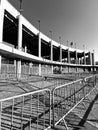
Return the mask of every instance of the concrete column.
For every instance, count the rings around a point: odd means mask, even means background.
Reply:
[[[40,33],[39,31],[38,38],[38,56],[41,57],[41,42]]]
[[[32,63],[33,62],[29,63],[29,75],[31,75]]]
[[[21,50],[22,50],[22,18],[21,13],[18,17],[19,21],[18,28],[18,49]]]
[[[62,49],[60,44],[60,62],[62,62]]]
[[[92,65],[95,65],[94,57],[94,53],[92,53]]]
[[[52,72],[53,75],[53,65],[51,66]]]
[[[21,77],[21,60],[17,61],[17,78],[20,79]]]
[[[27,54],[27,46],[25,46],[25,51]]]
[[[70,52],[68,48],[68,62],[70,65]]]
[[[78,64],[80,64],[80,58],[78,58]]]
[[[41,76],[41,64],[39,64],[39,76]]]
[[[78,63],[77,51],[75,51],[75,64],[79,64]]]
[[[88,54],[89,62],[89,64],[92,65],[92,56],[90,51]]]
[[[85,52],[83,52],[84,54],[84,63],[86,66],[86,59]]]
[[[0,74],[1,72],[1,66],[2,58],[0,54],[0,56]]]
[[[2,43],[3,39],[3,29],[4,17],[4,12],[3,1],[5,0],[1,0],[0,3],[0,43]]]
[[[53,61],[53,50],[52,39],[51,42],[51,61]]]
[[[90,65],[92,65],[92,55],[90,51]]]
[[[17,61],[15,60],[14,61],[15,72],[15,76],[17,72],[16,73],[17,68],[16,70],[17,65]]]

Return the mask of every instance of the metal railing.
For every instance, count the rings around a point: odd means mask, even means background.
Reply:
[[[96,74],[97,75],[92,75],[88,77],[74,81],[70,82],[71,83],[62,84],[54,85],[56,86],[52,89],[44,89],[28,93],[19,95],[12,97],[0,100],[0,129],[3,130],[3,128],[7,129],[16,130],[21,130],[25,129],[30,130],[34,129],[35,130],[45,130],[52,126],[56,126],[57,125],[63,120],[66,127],[67,128],[65,117],[71,112],[72,112],[75,107],[84,100],[86,96],[87,96],[94,90],[96,85],[98,82],[98,75]]]
[[[51,98],[50,94],[51,94],[49,89],[42,89],[44,90],[40,90],[33,92],[16,96],[0,100],[0,130],[4,129],[2,128],[9,130],[21,130],[25,129],[25,128],[30,130],[32,129],[36,130],[41,129],[39,130],[47,129],[51,124],[51,108],[50,110],[51,102]]]
[[[59,124],[59,123],[63,121],[65,125],[65,126],[68,130],[67,125],[65,119],[65,118],[69,113],[73,111],[73,110],[79,103],[83,101],[86,96],[88,96],[95,87],[94,87],[98,81],[98,75],[93,75],[95,76],[90,76],[86,78],[77,80],[66,84],[64,85],[59,86],[53,89],[52,95],[53,93],[52,99],[52,103],[53,107],[52,105],[53,121],[53,127],[54,127]]]

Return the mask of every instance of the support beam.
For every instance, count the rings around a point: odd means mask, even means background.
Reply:
[[[39,64],[39,76],[41,76],[41,64]]]
[[[84,61],[85,66],[86,64],[86,59],[85,52],[83,52],[84,54],[84,59],[83,57]]]
[[[14,60],[14,64],[15,70],[15,76],[17,73],[17,62],[18,61]]]
[[[92,54],[92,65],[95,65],[94,58],[94,51]]]
[[[62,52],[61,41],[61,37],[59,37],[60,49],[60,62],[62,62]]]
[[[32,66],[32,62],[30,62],[29,65],[29,75],[33,74],[31,72]]]
[[[21,60],[17,61],[17,79],[20,79],[21,77]]]
[[[60,45],[60,62],[62,62],[62,49]]]
[[[52,36],[52,31],[50,29],[49,33],[50,31],[51,39],[50,43],[51,45],[51,53],[50,51],[51,55],[50,53],[51,57],[51,61],[53,61],[53,49]]]
[[[53,61],[53,50],[52,39],[51,42],[51,61]]]
[[[70,52],[68,48],[68,62],[70,65]]]
[[[53,65],[51,65],[52,73],[53,75]]]
[[[22,50],[22,18],[21,13],[18,17],[19,21],[18,28],[18,49],[21,50]]]
[[[75,64],[79,64],[78,63],[77,51],[75,51]]]
[[[89,65],[92,65],[92,56],[90,51],[88,54],[89,61]]]
[[[38,41],[38,56],[41,57],[41,43],[40,30],[40,20],[38,20],[39,28]]]
[[[40,32],[38,35],[38,56],[41,57],[41,43]]]
[[[25,53],[27,53],[27,46],[25,46]]]

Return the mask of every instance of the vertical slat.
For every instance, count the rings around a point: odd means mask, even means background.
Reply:
[[[44,105],[43,103],[44,109],[44,115],[43,119],[44,117],[44,122],[43,127],[45,130],[45,94],[43,95],[44,97],[43,96],[44,100],[43,98],[44,101]]]
[[[14,97],[12,100],[12,108],[11,112],[12,110],[11,114],[12,112],[11,119],[11,130],[13,130],[13,122],[14,118],[13,120],[14,108]]]
[[[52,118],[51,113],[51,108],[52,110],[51,106],[52,108],[51,103],[51,98],[52,94],[51,96],[51,91],[49,91],[49,123],[50,121],[49,125],[51,126],[51,120]]]
[[[30,114],[31,112],[30,117],[30,130],[31,130],[31,129],[32,123],[31,125],[32,121],[31,123],[32,119],[32,93],[30,96]]]
[[[2,126],[1,127],[2,115],[2,102],[0,102],[0,130],[1,130]]]
[[[37,99],[38,100],[37,103],[37,130],[38,130],[39,117],[39,93],[36,95],[38,96]]]
[[[23,116],[24,104],[24,96],[22,96],[22,100],[21,113],[21,130],[23,130]]]

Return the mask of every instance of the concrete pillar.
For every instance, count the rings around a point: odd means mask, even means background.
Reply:
[[[53,50],[52,39],[51,42],[51,61],[53,61]]]
[[[60,44],[60,62],[62,62],[62,49]]]
[[[1,66],[2,58],[0,54],[0,56],[0,74],[1,72]]]
[[[68,62],[70,65],[70,52],[68,48]]]
[[[92,65],[92,55],[90,51],[90,65]]]
[[[86,66],[86,59],[85,52],[83,52],[84,56],[84,63]]]
[[[89,65],[92,65],[92,56],[90,51],[88,54],[88,59],[89,57],[88,61],[89,59]]]
[[[22,50],[22,18],[21,13],[18,17],[19,21],[18,28],[18,49],[21,50]]]
[[[27,47],[26,45],[24,50],[27,54]]]
[[[32,63],[31,61],[29,64],[29,75],[31,75]]]
[[[41,64],[39,64],[39,76],[41,76]]]
[[[21,60],[17,61],[17,79],[20,79],[21,77]]]
[[[16,73],[17,68],[16,70],[17,65],[17,61],[15,60],[14,61],[15,72],[15,76],[17,72]]]
[[[78,64],[80,64],[80,58],[78,58]]]
[[[92,65],[95,65],[94,57],[94,53],[92,53]]]
[[[2,43],[3,39],[3,29],[4,17],[4,9],[3,5],[4,7],[3,2],[5,0],[1,0],[0,3],[0,43]]]
[[[75,64],[79,64],[78,63],[77,51],[75,51]]]
[[[53,75],[53,65],[51,65],[52,73]]]
[[[39,31],[38,38],[38,56],[41,57],[41,42],[40,33]]]

